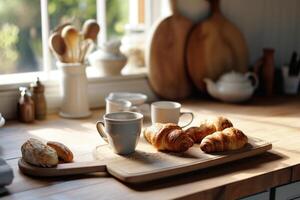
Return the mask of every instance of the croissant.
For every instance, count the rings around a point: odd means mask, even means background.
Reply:
[[[149,143],[153,145],[156,149],[163,151],[179,152],[183,152],[189,149],[194,143],[192,139],[182,130],[182,128],[175,124],[170,123],[166,124],[158,123],[156,123],[151,126],[144,129],[144,136]]]
[[[215,118],[206,120],[205,121],[201,123],[199,127],[192,127],[186,130],[186,134],[190,137],[192,138],[195,143],[200,143],[204,137],[213,133],[217,131],[221,131],[225,129],[226,128],[231,127],[233,126],[231,122],[231,121],[224,117],[223,117],[220,116]]]
[[[201,150],[207,153],[218,152],[220,152],[230,150],[234,150],[242,148],[248,141],[248,139],[246,135],[241,131],[235,128],[231,127],[227,128],[222,131],[218,131],[212,134],[205,137],[202,141],[200,145]]]

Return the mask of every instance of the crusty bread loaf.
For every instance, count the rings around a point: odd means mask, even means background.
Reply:
[[[49,146],[56,150],[59,160],[63,161],[64,162],[72,162],[73,160],[73,154],[69,148],[65,145],[61,143],[52,141],[48,141],[47,144]]]
[[[30,164],[38,166],[47,167],[52,167],[57,165],[58,163],[58,156],[56,151],[51,147],[44,144],[40,141],[36,139],[31,138],[22,145],[21,150],[23,159]]]

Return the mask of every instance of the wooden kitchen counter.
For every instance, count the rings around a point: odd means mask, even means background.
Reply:
[[[21,154],[20,147],[28,138],[34,137],[46,140],[54,140],[63,142],[74,151],[76,161],[92,160],[91,153],[96,146],[103,143],[96,130],[95,123],[104,112],[100,110],[95,110],[91,118],[82,120],[74,120],[62,119],[55,115],[49,115],[46,121],[38,121],[30,125],[22,124],[15,122],[8,122],[5,127],[0,129],[0,154],[14,169],[15,178],[12,184],[7,187],[8,192],[2,199],[28,199],[32,198],[39,199],[172,199],[176,198],[199,199],[233,199],[246,196],[266,190],[272,187],[300,180],[300,97],[275,98],[259,98],[245,104],[233,105],[204,100],[190,100],[183,102],[183,110],[195,112],[196,118],[194,124],[198,123],[206,117],[216,115],[223,115],[229,118],[236,127],[244,131],[247,135],[263,139],[273,143],[273,150],[261,155],[207,169],[137,185],[128,185],[117,180],[104,173],[97,173],[92,175],[57,178],[44,178],[36,179],[24,176],[18,171],[17,162]]]

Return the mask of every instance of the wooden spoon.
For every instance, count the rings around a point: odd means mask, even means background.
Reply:
[[[80,54],[80,62],[84,62],[85,59],[88,54],[92,51],[94,47],[93,42],[95,42],[97,40],[97,36],[100,30],[100,26],[98,25],[97,21],[93,19],[90,19],[84,22],[82,30],[83,40],[81,45]]]
[[[54,54],[59,61],[63,62],[67,62],[67,60],[68,60],[66,56],[67,48],[64,40],[61,36],[61,35],[55,32],[55,33],[52,34],[49,39],[49,45]]]
[[[97,21],[93,19],[89,19],[88,21],[87,19],[83,25],[82,31],[83,35],[83,38],[86,39],[93,39],[91,40],[95,41],[97,40],[97,36],[100,30],[100,26],[98,25]]]
[[[79,33],[74,26],[70,25],[69,25],[65,27],[64,27],[62,31],[62,37],[64,40],[66,44],[68,52],[71,58],[72,62],[79,62],[79,47],[80,35]]]

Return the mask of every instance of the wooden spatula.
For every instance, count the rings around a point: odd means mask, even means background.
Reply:
[[[211,15],[208,19],[198,23],[191,32],[187,44],[187,61],[189,74],[197,88],[205,92],[205,84],[203,81],[204,78],[210,78],[214,80],[218,79],[222,74],[228,71],[234,70],[239,72],[243,72],[247,71],[248,59],[248,51],[245,39],[244,37],[237,27],[224,17],[220,9],[220,0],[208,0],[211,8]]]
[[[22,159],[18,160],[18,165],[21,172],[25,174],[30,176],[43,177],[54,177],[72,175],[86,174],[90,173],[101,172],[106,172],[106,165],[98,161],[90,162],[77,162],[71,163],[59,164],[55,167],[50,168],[46,168],[34,166],[27,163]]]
[[[147,66],[149,66],[149,78],[151,86],[157,95],[164,98],[173,100],[185,98],[191,94],[192,88],[191,83],[187,75],[185,59],[185,49],[187,36],[193,24],[190,20],[180,14],[177,9],[177,4],[176,0],[170,0],[170,4],[172,9],[172,15],[164,19],[157,24],[150,35],[150,42],[147,49],[146,58]]]

